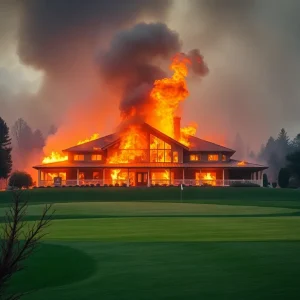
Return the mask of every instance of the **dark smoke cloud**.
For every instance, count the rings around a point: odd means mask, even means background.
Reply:
[[[134,115],[134,120],[146,120],[149,110],[153,109],[153,104],[151,103],[150,92],[153,86],[154,81],[167,76],[167,74],[161,66],[161,59],[170,62],[170,58],[180,51],[182,46],[178,33],[169,29],[166,24],[160,23],[140,23],[130,29],[122,31],[116,34],[111,43],[107,52],[100,54],[99,61],[101,73],[109,82],[113,82],[119,84],[123,92],[119,107],[121,112],[121,116],[125,119]],[[182,58],[186,57],[190,62],[189,66],[193,74],[199,76],[204,76],[208,73],[208,69],[201,54],[197,48],[185,54],[181,53]]]
[[[145,112],[143,108],[149,101],[149,95],[153,82],[158,79],[165,77],[166,73],[157,64],[157,59],[168,59],[181,49],[181,43],[178,34],[170,30],[164,23],[140,23],[130,29],[119,32],[112,40],[107,52],[100,54],[99,61],[101,74],[110,82],[118,82],[123,92],[123,96],[120,103],[120,109],[123,116],[130,114],[133,107],[141,117]]]

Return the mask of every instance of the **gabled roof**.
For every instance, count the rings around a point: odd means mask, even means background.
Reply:
[[[235,153],[235,150],[213,143],[199,138],[194,136],[189,136],[188,140],[190,143],[189,151],[195,151],[214,152],[228,152]]]
[[[190,146],[188,147],[184,145],[153,127],[146,123],[140,125],[161,137],[162,137],[166,140],[176,144],[185,149],[191,151],[216,152],[224,152],[235,153],[235,150],[230,149],[222,146],[199,138],[194,136],[189,136],[188,141],[190,142]],[[63,152],[91,152],[99,150],[104,150],[111,146],[120,140],[120,136],[117,132],[112,134],[108,135],[83,144],[74,146],[63,150]]]

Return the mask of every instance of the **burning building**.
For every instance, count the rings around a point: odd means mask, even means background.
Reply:
[[[204,63],[203,58],[197,50],[193,50],[187,55],[181,53],[174,56],[170,68],[173,73],[172,77],[166,77],[156,80],[151,84],[147,82],[139,82],[138,86],[134,87],[130,83],[130,89],[125,89],[131,93],[126,95],[120,105],[122,122],[119,128],[115,133],[102,137],[97,134],[93,135],[91,139],[80,141],[75,146],[62,150],[63,154],[54,152],[43,160],[43,164],[34,167],[38,172],[38,186],[45,186],[53,185],[56,181],[63,185],[86,185],[90,184],[109,185],[143,186],[162,185],[177,185],[181,184],[198,186],[206,184],[217,186],[229,185],[233,181],[249,181],[261,184],[262,171],[268,167],[232,159],[235,150],[196,137],[197,124],[193,124],[187,127],[181,127],[181,119],[178,115],[181,102],[185,100],[188,95],[186,79],[189,69],[203,76],[209,71]]]

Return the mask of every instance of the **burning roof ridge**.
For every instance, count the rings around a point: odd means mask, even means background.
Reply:
[[[88,144],[93,143],[102,139],[103,139],[116,135],[116,138],[119,139],[118,133],[116,132],[114,133],[112,133],[98,138],[87,142],[85,143],[75,145],[67,148],[63,150],[62,151],[62,152],[66,152],[73,148]],[[105,148],[104,146],[103,148]]]
[[[188,134],[189,137],[195,138],[197,139],[205,142],[208,143],[224,148],[231,151],[232,152],[236,152],[236,150],[234,150],[225,146],[209,141],[196,136],[193,136]]]

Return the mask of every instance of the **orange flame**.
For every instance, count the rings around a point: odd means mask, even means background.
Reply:
[[[174,72],[171,78],[165,78],[160,80],[156,80],[152,90],[150,96],[154,101],[155,107],[153,112],[155,121],[155,127],[170,137],[175,138],[173,123],[173,119],[178,109],[181,102],[187,97],[189,93],[187,89],[187,85],[185,79],[188,73],[188,69],[187,66],[190,62],[186,56],[182,54],[177,54],[173,59],[170,68]]]
[[[46,157],[45,156],[42,162],[44,164],[46,164],[56,162],[64,161],[68,160],[68,156],[64,156],[59,153],[55,151],[52,151],[50,156]]]
[[[241,161],[236,164],[239,166],[245,166],[246,165],[245,161]]]
[[[78,145],[84,144],[91,141],[98,139],[100,137],[98,133],[95,133],[90,136],[92,137],[82,140],[78,141],[77,144]]]

